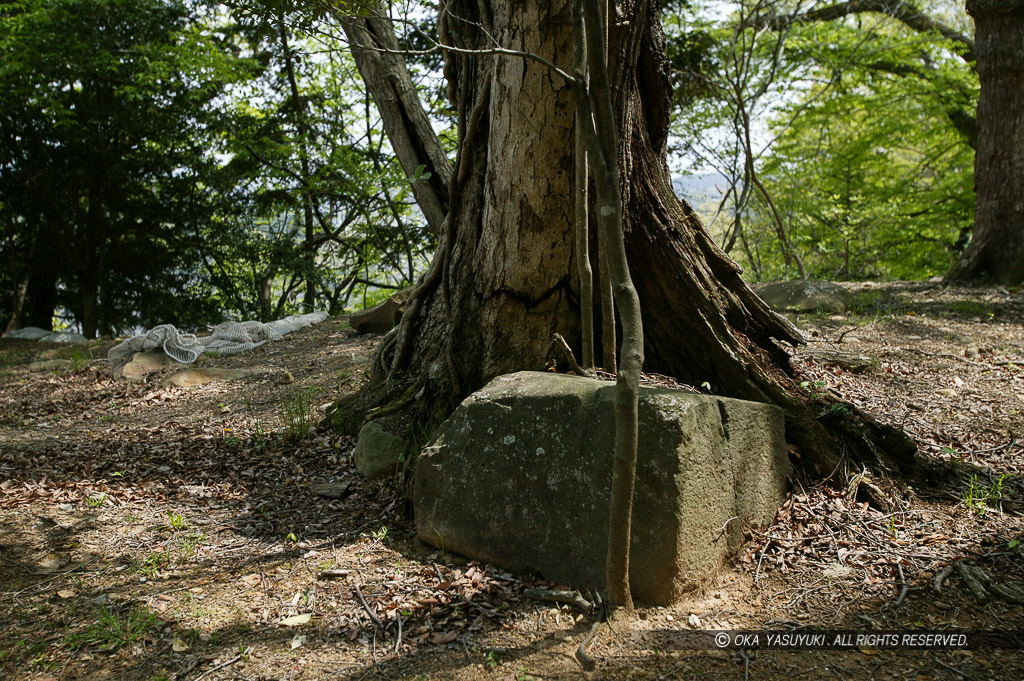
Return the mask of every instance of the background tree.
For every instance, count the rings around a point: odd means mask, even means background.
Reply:
[[[8,238],[25,257],[13,280],[16,302],[26,281],[22,313],[31,322],[49,329],[56,305],[72,310],[86,337],[110,332],[155,318],[193,318],[215,314],[199,294],[188,294],[200,229],[213,212],[219,179],[212,151],[218,148],[219,116],[214,104],[228,81],[244,76],[244,65],[231,55],[211,32],[191,29],[186,17],[191,9],[180,2],[153,0],[30,0],[7,7],[0,23],[0,47],[6,55],[0,68],[0,194]]]
[[[961,257],[947,275],[948,280],[969,280],[984,275],[1006,284],[1024,284],[1024,146],[1024,0],[970,0],[966,5],[977,26],[977,65],[981,80],[981,93],[978,105],[978,142],[975,169],[977,198],[974,237]]]
[[[794,269],[778,254],[779,223],[810,272],[818,277],[931,276],[945,270],[970,233],[973,204],[970,143],[956,114],[972,108],[977,79],[972,67],[948,48],[949,40],[937,31],[923,34],[886,14],[804,12],[781,19],[779,3],[757,3],[719,23],[706,24],[706,36],[726,36],[698,44],[686,39],[672,55],[680,109],[676,126],[697,166],[721,173],[725,182],[717,208],[711,209],[712,225],[724,248],[743,247],[735,256],[757,279],[787,277]],[[749,201],[758,194],[755,179],[764,181],[775,206]],[[669,15],[682,26],[672,35],[685,35],[689,9]],[[760,172],[751,177],[745,160],[750,157]],[[724,227],[714,227],[723,213],[731,218]]]

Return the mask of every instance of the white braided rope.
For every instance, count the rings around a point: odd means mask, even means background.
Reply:
[[[181,363],[194,363],[203,352],[215,352],[219,355],[228,355],[249,351],[262,345],[269,340],[279,340],[283,336],[269,325],[254,321],[240,322],[225,322],[214,327],[210,336],[200,338],[193,334],[182,332],[172,325],[167,324],[157,326],[143,334],[128,339],[108,351],[108,361],[115,368],[129,361],[135,353],[149,350],[159,347],[170,357]]]

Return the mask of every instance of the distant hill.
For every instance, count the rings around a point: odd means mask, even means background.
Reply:
[[[729,185],[725,177],[717,173],[704,173],[689,175],[673,175],[673,188],[676,194],[696,208],[698,208],[709,201],[718,201],[721,197],[719,187],[723,190]]]

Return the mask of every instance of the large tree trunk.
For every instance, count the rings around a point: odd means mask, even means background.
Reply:
[[[26,297],[28,305],[27,317],[25,321],[27,326],[33,326],[52,331],[53,323],[53,318],[57,304],[57,274],[38,252],[33,260]]]
[[[364,407],[391,400],[391,404],[416,405],[434,417],[439,405],[446,410],[494,376],[524,369],[542,369],[549,356],[552,334],[560,331],[573,346],[579,343],[579,299],[573,257],[573,108],[569,86],[548,67],[522,57],[451,53],[446,69],[460,114],[460,144],[449,194],[449,210],[432,267],[414,293],[400,325],[380,344],[370,388],[363,393]],[[789,358],[772,340],[799,343],[800,335],[788,321],[770,311],[740,278],[740,269],[713,243],[695,212],[673,194],[666,156],[670,88],[663,37],[655,3],[649,1],[619,2],[610,27],[610,70],[619,142],[627,256],[643,308],[646,369],[675,376],[696,386],[708,381],[719,394],[779,404],[787,410],[787,437],[821,473],[830,474],[839,460],[834,439],[814,417],[785,372]],[[463,50],[486,50],[494,45],[539,55],[568,72],[572,53],[572,27],[568,2],[461,1],[448,3],[451,16],[444,19],[452,44]],[[366,408],[349,412],[349,428],[356,428]],[[337,411],[342,420],[354,403]],[[885,457],[877,446],[865,453]],[[891,442],[906,445],[894,434]],[[855,426],[846,429],[856,439]]]
[[[973,239],[947,276],[947,281],[961,281],[984,277],[1006,284],[1024,284],[1024,0],[968,0],[967,10],[975,18],[977,64],[981,88],[978,109],[978,142],[975,165],[976,209]]]

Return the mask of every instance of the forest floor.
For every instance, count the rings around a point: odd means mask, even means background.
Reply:
[[[115,381],[103,360],[110,342],[58,347],[0,339],[0,678],[21,680],[446,679],[817,679],[1024,679],[1024,654],[1013,650],[949,651],[870,648],[840,650],[679,650],[677,633],[693,629],[1016,630],[1024,629],[1020,591],[1024,576],[1024,296],[996,288],[947,288],[927,283],[853,284],[859,302],[848,315],[793,317],[811,342],[795,351],[796,382],[813,395],[831,394],[907,431],[919,446],[919,473],[908,479],[841,469],[838,489],[800,479],[771,527],[753,534],[741,554],[711,581],[670,608],[642,608],[635,619],[599,628],[591,649],[597,671],[584,672],[573,654],[591,627],[591,618],[569,606],[531,601],[524,592],[537,581],[441,552],[417,541],[401,486],[362,480],[351,463],[352,440],[315,429],[325,406],[361,385],[378,337],[356,337],[343,319],[328,320],[242,356],[200,359],[200,365],[267,369],[248,379],[187,389]],[[971,592],[965,574],[989,580],[982,599]],[[30,370],[31,361],[67,359],[58,370]]]

